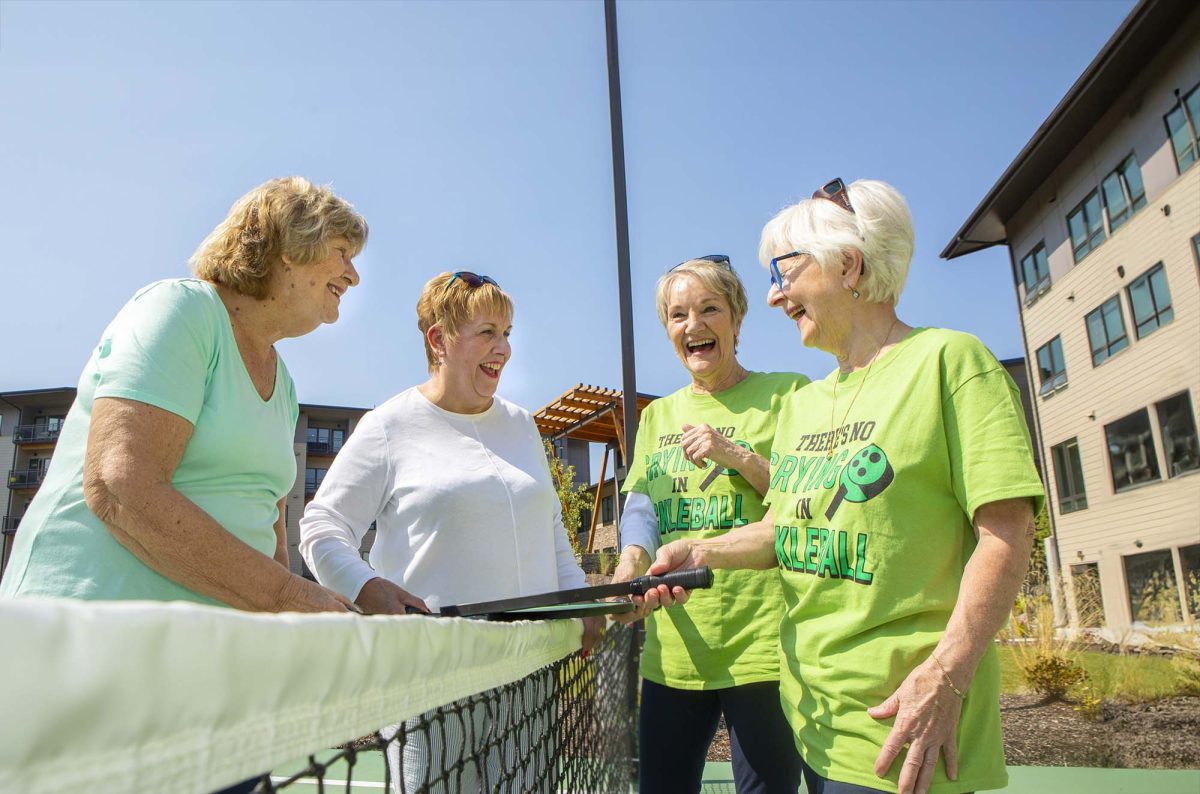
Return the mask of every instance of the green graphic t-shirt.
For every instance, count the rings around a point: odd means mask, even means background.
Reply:
[[[694,394],[690,385],[649,405],[642,413],[637,438],[637,458],[630,467],[623,490],[647,494],[654,504],[662,542],[716,537],[742,525],[760,520],[765,512],[761,497],[740,474],[709,462],[701,469],[686,461],[680,445],[683,425],[708,424],[735,443],[769,459],[779,409],[785,397],[809,382],[806,377],[793,373],[751,373],[737,385],[716,394]],[[641,676],[657,683],[681,689],[715,689],[779,679],[778,627],[784,611],[778,571],[716,571],[713,588],[693,591],[688,604],[657,611],[646,620],[646,638],[641,660]]]
[[[836,405],[832,398],[837,371],[788,398],[780,414],[767,501],[773,511],[777,555],[788,613],[781,627],[782,657],[781,700],[805,761],[826,778],[895,792],[904,757],[895,761],[886,779],[877,778],[872,767],[894,720],[873,720],[866,711],[890,696],[914,667],[926,660],[944,632],[957,598],[964,567],[976,544],[971,518],[979,506],[1002,499],[1030,497],[1038,510],[1044,498],[1016,386],[992,354],[973,336],[940,329],[916,329],[875,363],[869,374],[863,369],[839,378]],[[931,791],[940,794],[997,788],[1007,785],[999,713],[999,670],[994,647],[987,650],[965,699],[958,731],[959,779],[950,783],[940,758]]]

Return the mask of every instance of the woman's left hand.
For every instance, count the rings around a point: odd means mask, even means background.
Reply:
[[[737,469],[742,462],[745,451],[707,424],[696,425],[684,424],[682,428],[683,432],[680,442],[680,446],[686,459],[698,467],[703,468],[707,459],[722,467]]]
[[[946,775],[951,780],[957,779],[957,727],[960,719],[963,701],[950,687],[936,662],[930,658],[913,670],[895,692],[881,704],[867,710],[870,716],[878,720],[895,717],[894,724],[875,762],[874,771],[880,778],[885,776],[899,755],[906,753],[898,782],[899,794],[924,794],[929,790],[939,755],[944,756]]]
[[[582,652],[587,655],[601,638],[606,629],[606,619],[602,615],[583,618]]]

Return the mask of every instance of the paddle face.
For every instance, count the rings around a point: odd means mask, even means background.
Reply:
[[[884,451],[876,445],[872,444],[858,451],[843,469],[840,484],[846,488],[845,500],[861,504],[881,493],[894,480],[894,472]]]

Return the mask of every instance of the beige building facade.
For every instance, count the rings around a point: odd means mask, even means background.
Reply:
[[[1029,368],[1035,433],[1047,487],[1053,532],[1052,563],[1065,596],[1065,616],[1075,627],[1102,627],[1116,639],[1139,630],[1193,624],[1200,619],[1200,445],[1197,438],[1197,403],[1200,395],[1200,5],[1147,1],[1138,5],[943,252],[948,259],[1001,243],[1009,248]]]

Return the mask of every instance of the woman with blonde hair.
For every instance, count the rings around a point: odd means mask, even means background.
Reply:
[[[100,600],[181,600],[261,611],[345,611],[355,609],[349,600],[289,571],[283,503],[297,476],[293,448],[298,409],[294,385],[274,346],[281,339],[301,336],[338,319],[341,297],[360,280],[352,261],[367,242],[367,222],[332,191],[295,176],[268,181],[241,197],[191,258],[195,278],[158,281],[138,291],[106,328],[85,367],[45,481],[23,519],[0,592],[5,597],[50,596]]]
[[[786,397],[809,381],[800,374],[749,372],[739,363],[736,353],[747,302],[744,286],[723,254],[687,260],[660,277],[656,291],[657,313],[691,383],[647,406],[641,414],[636,449],[624,486],[627,496],[621,524],[623,548],[615,582],[643,575],[660,544],[683,538],[720,538],[763,516],[762,497],[768,485],[768,464],[778,413]],[[776,571],[719,571],[711,589],[693,592],[689,603],[656,612],[652,608],[673,602],[665,587],[648,594],[636,617],[646,617],[646,638],[640,665],[642,684],[639,717],[639,788],[646,793],[700,791],[706,753],[723,715],[729,730],[736,787],[739,794],[776,792],[794,794],[800,782],[800,764],[779,703],[778,625],[782,615],[782,594]]]
[[[782,704],[803,759],[807,790],[813,794],[855,794],[878,791],[953,794],[1007,785],[999,713],[999,669],[993,638],[1004,622],[1028,564],[1035,516],[1044,501],[1017,389],[995,357],[973,336],[943,329],[910,327],[895,313],[913,252],[913,225],[903,196],[882,181],[831,181],[806,200],[783,210],[763,228],[759,255],[772,274],[768,301],[794,322],[802,344],[833,354],[838,364],[830,375],[789,397],[779,415],[764,520],[717,539],[681,540],[661,548],[651,574],[691,565],[776,570],[782,579],[786,614],[780,625],[783,661]]]
[[[542,443],[530,413],[495,394],[511,353],[512,300],[491,277],[461,271],[437,275],[426,284],[417,303],[418,328],[422,334],[430,377],[366,413],[338,454],[301,521],[301,552],[319,581],[370,613],[397,614],[584,586],[585,580],[563,526],[560,506]],[[462,748],[461,758],[448,750],[405,742],[405,770],[409,786],[458,766],[460,790],[473,790],[476,777],[482,786],[499,762],[494,752],[482,759],[461,735],[448,740],[449,746]],[[589,649],[603,626],[603,618],[586,619],[582,647]],[[367,562],[359,554],[362,537],[373,522],[377,533]],[[399,787],[399,749],[389,743],[389,760]],[[485,719],[480,704],[463,704],[476,722]]]

